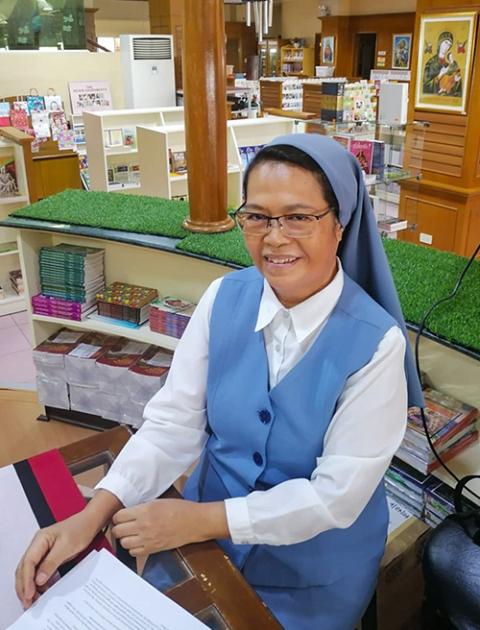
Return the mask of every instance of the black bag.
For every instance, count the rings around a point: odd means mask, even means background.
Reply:
[[[425,547],[423,561],[427,601],[448,617],[449,621],[459,630],[480,630],[480,508],[474,507],[464,508],[462,494],[465,487],[472,479],[480,478],[480,475],[470,475],[461,479],[455,489],[454,500],[456,512],[445,519],[432,533]]]

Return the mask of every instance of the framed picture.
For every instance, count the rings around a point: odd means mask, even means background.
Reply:
[[[393,34],[392,57],[392,69],[409,69],[410,65],[411,52],[412,34]]]
[[[335,62],[335,36],[322,36],[322,52],[321,59],[322,65],[333,65]]]
[[[465,113],[474,49],[476,26],[476,13],[472,12],[423,15],[420,20],[420,27],[415,98],[415,107],[429,110]]]
[[[68,82],[72,112],[73,115],[82,115],[83,111],[95,111],[108,110],[112,109],[112,99],[110,91],[110,84],[106,81],[94,81],[88,82],[80,81]]]

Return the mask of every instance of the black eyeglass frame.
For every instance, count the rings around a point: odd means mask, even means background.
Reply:
[[[272,217],[259,212],[243,212],[243,214],[254,214],[263,217],[267,220],[266,232],[271,229],[272,221],[277,221],[280,229],[284,228],[283,227],[281,220],[287,217],[295,216],[310,217],[314,218],[318,221],[328,215],[334,209],[329,205],[325,210],[325,211],[319,214],[301,213],[294,213],[281,215],[276,217]],[[246,204],[245,200],[237,209],[229,215],[234,219],[236,224],[243,233],[243,228],[237,216],[242,213],[242,209]],[[297,236],[294,238],[302,238],[301,236]],[[311,236],[306,234],[304,237]]]

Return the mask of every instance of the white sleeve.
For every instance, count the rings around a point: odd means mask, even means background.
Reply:
[[[384,474],[404,435],[407,417],[407,391],[404,367],[405,340],[399,328],[395,326],[386,333],[371,361],[348,379],[324,440],[324,450],[310,479],[291,479],[265,491],[256,491],[245,497],[225,500],[229,530],[234,543],[240,543],[281,545],[301,542],[331,528],[347,528],[358,518]]]
[[[210,286],[200,300],[182,337],[177,346],[167,379],[164,385],[145,407],[144,414],[145,422],[136,434],[130,438],[105,477],[96,487],[108,490],[117,496],[126,507],[154,499],[167,489],[199,457],[208,437],[205,431],[206,421],[206,388],[208,361],[209,324],[212,307],[222,279],[217,279]]]

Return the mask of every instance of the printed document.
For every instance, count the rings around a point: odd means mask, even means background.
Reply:
[[[93,551],[66,575],[49,589],[15,622],[9,626],[9,630],[99,630],[205,630],[206,626],[124,565],[108,551]]]

